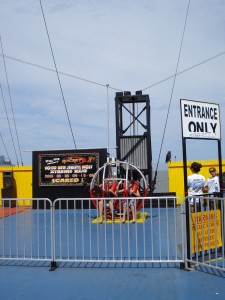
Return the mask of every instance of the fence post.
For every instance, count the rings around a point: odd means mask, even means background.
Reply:
[[[52,271],[56,270],[57,266],[57,262],[55,260],[55,201],[51,204],[50,208],[51,222],[51,231],[50,229],[51,235],[51,263],[50,270],[48,271]]]
[[[188,198],[186,198],[184,199],[185,203],[185,207],[186,223],[186,247],[187,247],[186,251],[186,255],[185,262],[186,268],[190,268],[191,266],[190,262],[187,263],[187,257],[189,260],[191,256],[190,245],[190,218],[189,203]]]

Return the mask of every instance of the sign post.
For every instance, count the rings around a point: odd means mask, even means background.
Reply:
[[[186,140],[190,139],[218,140],[218,149],[219,171],[220,186],[223,187],[222,176],[222,166],[221,143],[221,138],[220,115],[219,104],[196,101],[192,100],[181,99],[180,102],[181,113],[182,133],[183,158],[184,170],[184,179],[185,197],[187,194],[187,163],[186,144]],[[191,255],[190,246],[190,218],[189,205],[187,200],[185,204],[186,210],[186,220],[187,242],[187,255],[189,259]]]

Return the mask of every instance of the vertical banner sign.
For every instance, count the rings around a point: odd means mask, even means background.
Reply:
[[[220,116],[219,105],[211,103],[201,102],[190,100],[186,100],[180,99],[181,107],[182,131],[183,138],[210,139],[219,140],[221,139]]]
[[[92,178],[96,172],[99,167],[99,153],[71,153],[65,154],[39,154],[39,186],[79,186],[84,184],[90,184]]]
[[[208,212],[207,211],[203,212],[193,213],[191,215],[191,229],[192,253],[194,253],[211,249],[215,248],[222,247],[221,228],[221,223],[220,210],[216,210],[216,211],[213,210]]]

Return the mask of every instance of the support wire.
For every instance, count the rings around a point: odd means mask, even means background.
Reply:
[[[23,161],[22,156],[20,144],[18,134],[15,118],[15,117],[12,101],[11,93],[10,89],[8,76],[7,71],[5,59],[4,54],[2,40],[0,35],[0,41],[2,53],[3,60],[6,77],[8,90],[8,91],[10,102],[12,113],[13,119],[16,135],[19,151],[20,158],[21,162],[21,165],[23,165]]]
[[[177,74],[178,69],[180,60],[183,43],[185,31],[187,23],[188,16],[190,5],[190,1],[192,0],[188,0],[188,5],[186,13],[185,21],[182,35],[180,47],[177,61],[175,73],[173,81],[173,83],[170,97],[169,104],[166,117],[162,139],[161,143],[160,148],[156,169],[154,177],[150,191],[153,192],[155,188],[156,181],[158,168],[162,150],[162,148],[165,136],[167,124],[171,106],[173,94],[174,91]]]
[[[11,158],[10,160],[9,154],[6,147],[1,133],[0,134],[0,135],[2,142],[3,145],[8,158],[10,163],[11,163]]]
[[[41,0],[39,0],[43,17],[46,30],[49,42],[50,47],[55,68],[61,93],[64,104],[64,105],[66,112],[69,125],[73,141],[75,149],[77,149],[75,140],[71,124],[69,116],[65,99],[64,94],[62,88],[61,82],[59,77],[59,73],[57,67],[55,58],[49,34],[47,25]]]
[[[17,165],[19,165],[18,157],[17,154],[14,141],[12,131],[9,120],[9,118],[6,105],[3,92],[1,82],[0,84],[0,88],[3,101],[5,112],[9,128],[11,138],[13,146],[13,147],[15,154],[17,162]]]

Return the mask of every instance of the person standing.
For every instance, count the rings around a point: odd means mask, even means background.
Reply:
[[[212,197],[219,196],[220,192],[220,187],[219,178],[215,168],[214,167],[210,167],[209,170],[209,172],[211,175],[207,180],[206,184],[205,189],[211,198]],[[215,201],[213,200],[211,201],[209,201],[209,205],[210,209],[213,209]]]
[[[192,198],[191,198],[190,202],[191,208],[191,212],[195,212],[195,203],[200,205],[200,200],[200,195],[203,195],[203,189],[205,185],[205,177],[199,173],[202,167],[201,163],[193,162],[190,167],[192,174],[187,177],[188,194],[189,198],[191,196],[196,196]],[[199,196],[199,197],[195,197],[198,196]]]
[[[214,167],[210,167],[212,168],[209,168],[209,172],[211,175],[211,177],[209,177],[206,183],[207,190],[208,194],[211,194],[216,195],[220,193],[220,189],[219,178],[215,168]]]

